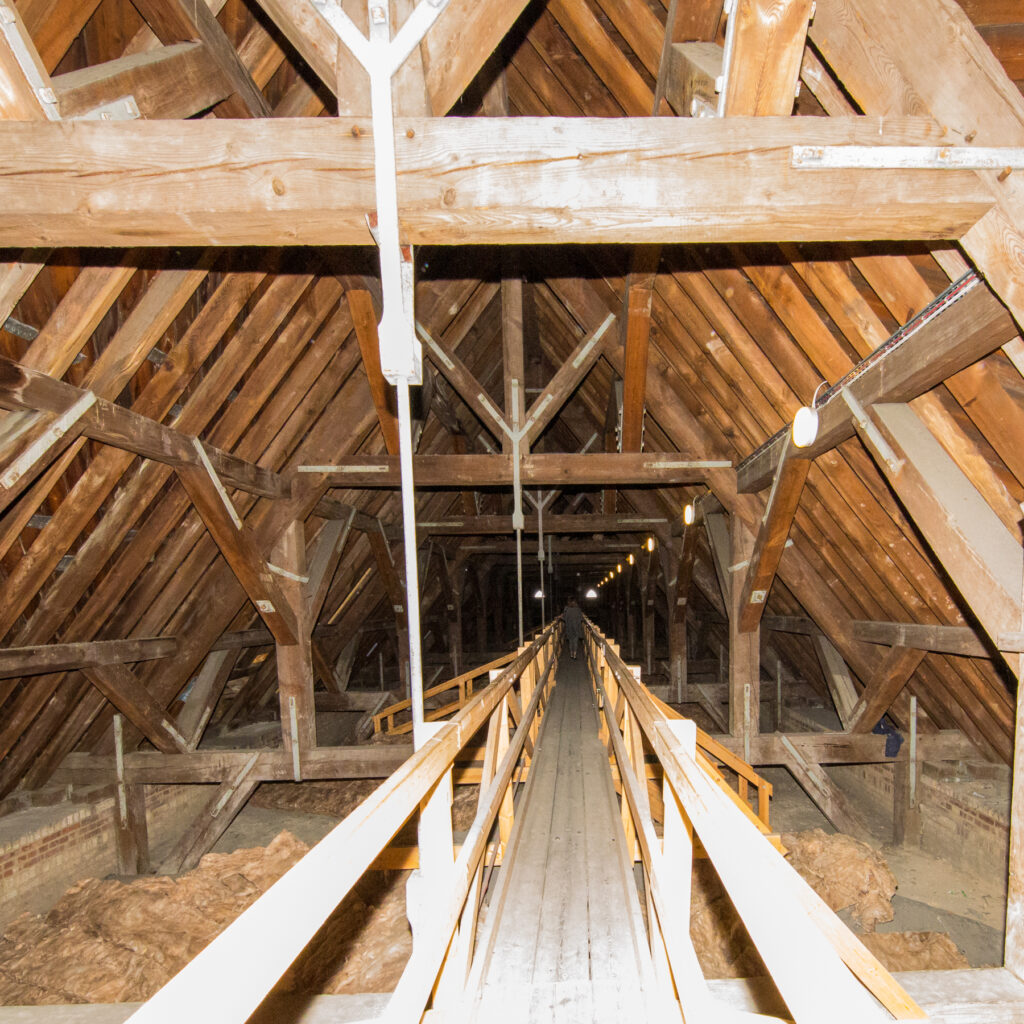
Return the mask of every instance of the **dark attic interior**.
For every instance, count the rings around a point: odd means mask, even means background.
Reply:
[[[0,1024],[181,1024],[725,1022],[1005,1024],[1024,1021],[1024,733],[1019,704],[1024,632],[1024,2],[1009,0],[0,0]]]

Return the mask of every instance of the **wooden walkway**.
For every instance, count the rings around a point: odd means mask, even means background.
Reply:
[[[630,857],[627,853],[606,750],[599,739],[597,710],[584,659],[570,660],[566,652],[559,665],[556,684],[540,732],[536,753],[522,798],[499,885],[491,900],[467,994],[465,1021],[593,1022],[660,1019],[644,1007],[656,1001],[656,985]]]

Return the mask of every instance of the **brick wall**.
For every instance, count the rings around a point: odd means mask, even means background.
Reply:
[[[63,891],[78,880],[90,877],[102,877],[117,871],[114,824],[114,796],[88,804],[68,804],[18,811],[0,819],[3,827],[0,836],[0,929],[24,910],[39,912],[58,898]],[[209,799],[209,788],[201,786],[146,786],[146,803],[150,845],[152,850],[177,835]]]
[[[956,782],[943,779],[943,766],[926,763],[918,778],[917,791],[921,814],[921,847],[957,866],[977,871],[1004,874],[1007,869],[1009,833],[1009,773],[976,781]],[[830,769],[838,781],[853,780],[865,797],[890,814],[893,804],[893,768],[889,765],[851,765]]]

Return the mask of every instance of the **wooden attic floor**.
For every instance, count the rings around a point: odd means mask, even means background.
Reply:
[[[467,1023],[511,1018],[523,1021],[618,1021],[636,1014],[656,985],[629,856],[626,849],[606,751],[599,737],[597,708],[583,660],[562,659],[510,844],[511,867],[504,872],[492,902],[473,977],[480,981],[466,1013]]]

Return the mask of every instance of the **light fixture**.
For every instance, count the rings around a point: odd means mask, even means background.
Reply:
[[[620,574],[621,574],[622,570],[622,565],[620,562],[616,567],[616,572]]]
[[[692,503],[688,503],[684,509],[684,523],[688,526],[693,524],[695,517],[695,510]]]
[[[585,594],[585,598],[590,599],[596,599],[598,595],[594,588],[589,588]]]
[[[635,558],[634,556],[631,552],[628,556],[628,563],[632,566],[635,562]]]
[[[798,410],[792,424],[792,440],[794,445],[799,448],[805,448],[811,445],[817,436],[818,426],[818,414],[816,409],[804,406]]]
[[[653,552],[655,548],[655,540],[653,536],[649,536],[647,540],[646,545],[648,552]]]
[[[533,595],[535,599],[541,599],[545,596],[541,588],[538,588]]]

